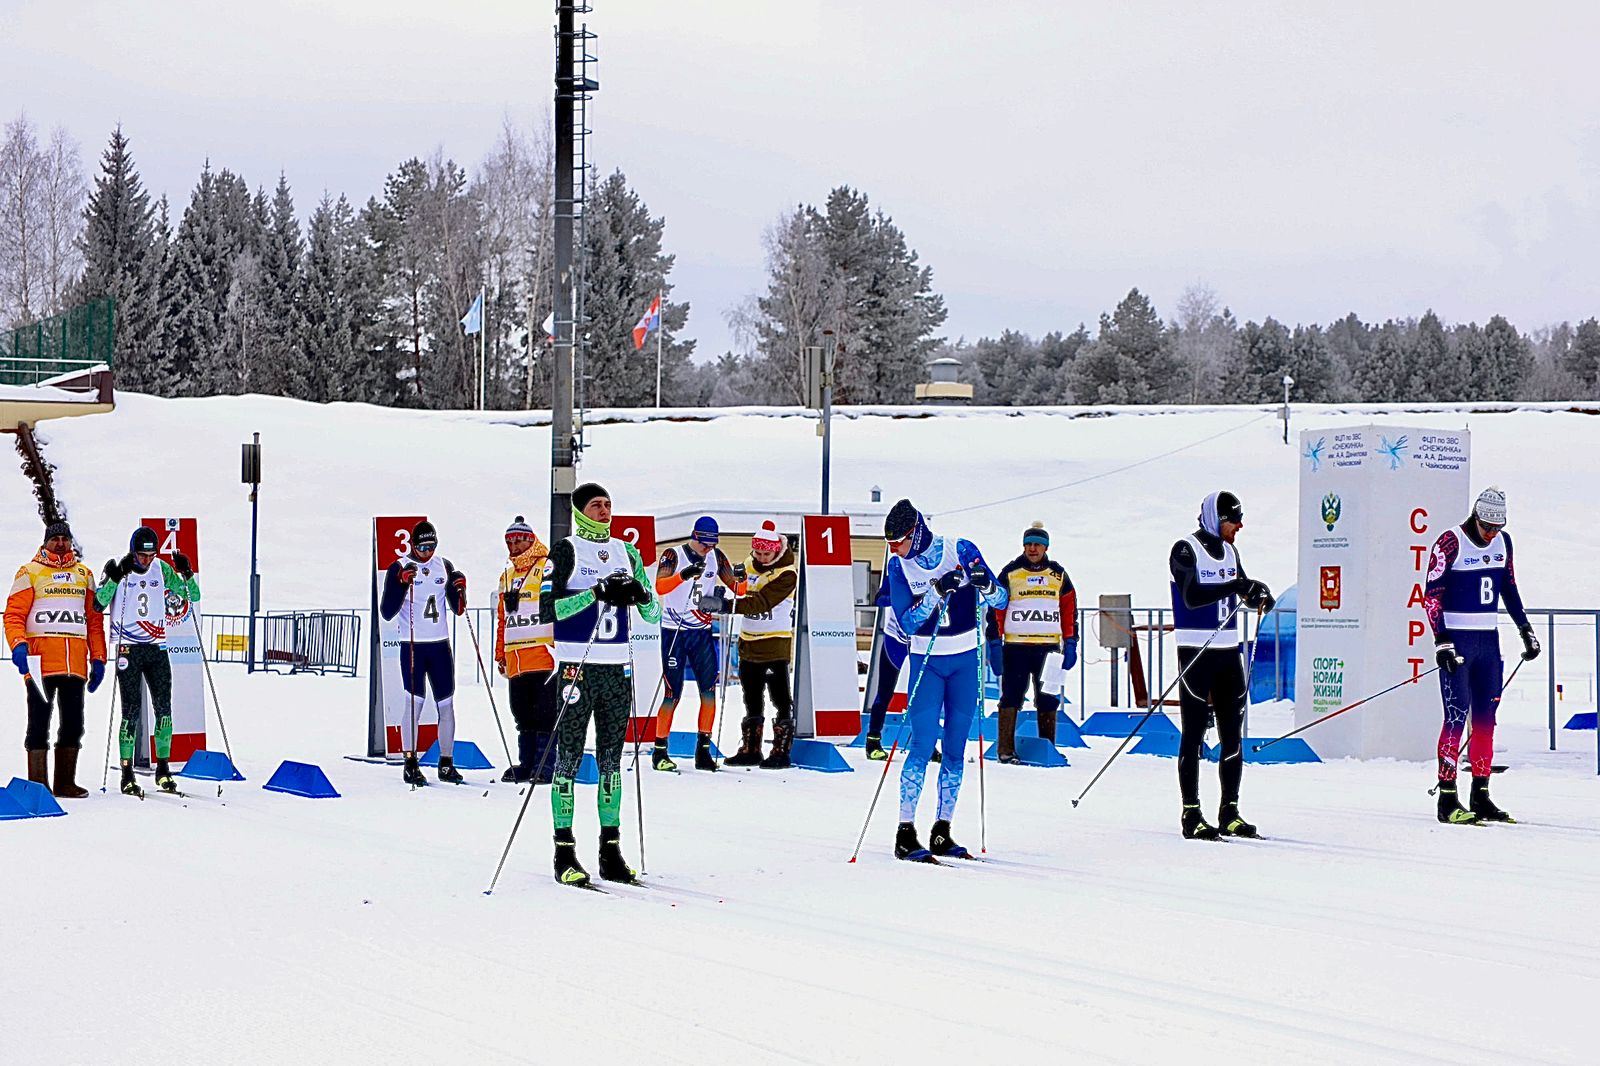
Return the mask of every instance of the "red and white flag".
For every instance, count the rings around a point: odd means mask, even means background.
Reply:
[[[661,296],[659,292],[650,306],[632,330],[635,350],[641,349],[649,333],[660,328],[660,314]]]

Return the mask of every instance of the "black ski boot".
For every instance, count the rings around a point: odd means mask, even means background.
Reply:
[[[415,753],[406,753],[403,765],[403,781],[413,787],[425,787],[427,782],[418,764],[418,759]]]
[[[158,759],[155,771],[155,780],[158,787],[162,792],[173,793],[178,792],[177,783],[168,763],[168,759]]]
[[[764,717],[747,717],[741,721],[741,745],[738,751],[724,760],[726,766],[759,766],[762,760],[761,745],[764,727]]]
[[[930,757],[930,762],[935,764],[942,763],[942,752],[937,746]]]
[[[930,836],[929,849],[933,855],[943,858],[972,858],[968,850],[954,841],[950,833],[950,824],[948,820],[938,820],[933,825]]]
[[[898,826],[894,850],[895,857],[900,860],[920,862],[937,862],[931,852],[923,847],[917,836],[914,823],[902,822]]]
[[[881,736],[877,734],[868,734],[865,739],[865,752],[868,759],[874,761],[883,761],[888,758],[888,754],[881,743]]]
[[[438,780],[445,783],[461,784],[464,780],[454,765],[453,758],[441,755],[438,762],[437,771]]]
[[[590,883],[590,876],[577,860],[575,840],[571,828],[555,830],[554,876],[558,883],[575,887],[588,887]]]
[[[1470,797],[1470,811],[1481,822],[1495,822],[1514,823],[1515,819],[1496,805],[1491,799],[1489,793],[1489,778],[1473,776]]]
[[[795,730],[795,724],[793,718],[781,718],[774,722],[774,737],[770,754],[759,765],[764,769],[786,769],[791,767],[791,753]]]
[[[715,771],[720,770],[720,765],[711,754],[711,734],[707,732],[697,733],[697,739],[694,765],[696,770]]]
[[[1473,824],[1477,822],[1478,816],[1460,805],[1456,784],[1452,781],[1447,782],[1441,781],[1438,788],[1437,809],[1437,818],[1440,823],[1449,824]]]
[[[677,764],[669,757],[667,740],[656,740],[652,752],[652,760],[651,765],[654,770],[668,772],[678,772]]]
[[[508,783],[525,783],[531,779],[536,762],[534,734],[518,730],[517,761],[502,774],[501,781]]]
[[[134,796],[142,799],[144,795],[143,789],[137,784],[131,762],[125,761],[121,767],[121,776],[120,791],[125,795]]]
[[[616,827],[602,827],[600,835],[599,864],[600,877],[608,881],[630,884],[640,883],[634,870],[626,863],[620,848],[620,829]]]
[[[1249,838],[1256,838],[1259,834],[1256,826],[1244,820],[1240,815],[1237,802],[1220,804],[1218,819],[1218,826],[1222,835]]]
[[[1220,837],[1217,828],[1205,822],[1199,804],[1184,804],[1181,823],[1183,836],[1187,839],[1208,840],[1216,840]]]

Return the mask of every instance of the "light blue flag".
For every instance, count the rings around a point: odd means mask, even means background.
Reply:
[[[483,310],[484,296],[481,290],[466,314],[460,321],[464,332],[469,335],[481,332],[483,327]]]

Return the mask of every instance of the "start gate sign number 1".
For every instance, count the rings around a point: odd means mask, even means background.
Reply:
[[[634,710],[626,736],[628,742],[650,743],[654,738],[656,707],[650,704],[658,695],[658,685],[662,674],[660,625],[645,623],[635,609],[631,609],[630,640],[635,701]],[[612,535],[632,545],[639,553],[644,564],[647,582],[653,582],[656,562],[656,525],[654,516],[626,516],[614,515],[611,524]]]
[[[802,518],[796,657],[795,661],[797,734],[824,738],[856,736],[860,728],[857,643],[850,519],[843,515],[807,515]]]
[[[187,599],[169,591],[165,599],[165,638],[171,672],[171,700],[173,727],[170,762],[175,765],[185,763],[193,753],[206,747],[206,696],[204,650],[197,614]],[[200,562],[197,522],[194,518],[143,518],[140,523],[157,533],[158,557],[169,566],[174,566],[176,557],[181,552],[199,576]],[[143,704],[141,728],[148,742],[144,756],[154,759],[154,724],[151,701],[147,698]],[[121,617],[122,604],[113,604],[113,618]]]
[[[372,596],[369,699],[368,757],[397,757],[402,751],[401,721],[414,711],[402,685],[400,662],[406,635],[401,628],[399,616],[387,621],[382,620],[379,607],[385,576],[390,565],[409,554],[411,531],[425,515],[374,517]],[[437,709],[430,693],[425,702],[415,709],[418,715],[417,734],[418,752],[425,751],[437,738]]]

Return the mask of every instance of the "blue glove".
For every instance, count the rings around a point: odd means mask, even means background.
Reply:
[[[25,676],[30,672],[28,663],[29,649],[27,641],[20,641],[12,648],[11,657],[18,671]]]
[[[998,676],[1002,673],[1003,653],[1003,641],[998,639],[988,641],[986,653],[988,669]]]
[[[1078,637],[1072,637],[1063,640],[1062,661],[1063,671],[1072,669],[1078,663]]]
[[[101,659],[90,662],[90,674],[87,688],[88,692],[93,693],[103,681],[105,669],[105,663]]]

